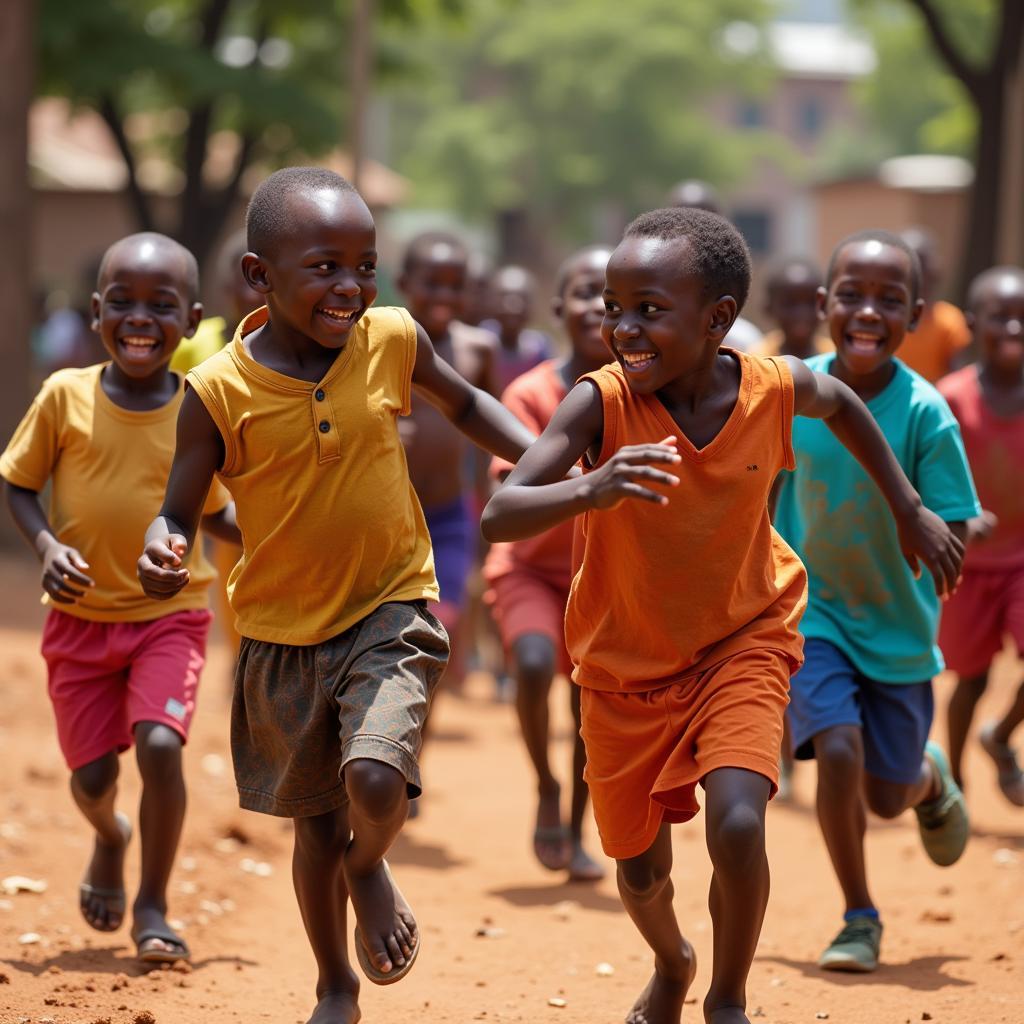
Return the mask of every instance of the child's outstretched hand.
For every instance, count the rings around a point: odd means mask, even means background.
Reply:
[[[187,539],[181,534],[168,534],[153,539],[148,542],[137,564],[138,574],[143,590],[148,597],[158,600],[165,600],[177,594],[189,581],[189,571],[181,565],[188,551]]]
[[[965,548],[963,542],[951,530],[946,522],[933,512],[922,506],[904,521],[898,523],[898,531],[902,552],[916,579],[921,575],[921,562],[932,575],[937,593],[940,597],[953,595],[959,582]]]
[[[991,536],[998,524],[998,518],[993,512],[983,509],[979,516],[967,520],[967,543],[971,543],[985,540]]]
[[[72,604],[85,594],[85,589],[93,587],[96,583],[84,572],[90,567],[78,550],[54,540],[45,550],[43,557],[42,587],[52,601],[59,603]]]
[[[675,446],[676,436],[669,436],[659,443],[627,446],[621,448],[602,466],[587,476],[587,496],[589,505],[596,509],[609,509],[617,507],[627,498],[636,498],[662,505],[668,504],[668,497],[651,489],[642,483],[657,483],[669,486],[679,485],[678,477],[662,470],[654,468],[650,463],[675,464],[682,460]]]

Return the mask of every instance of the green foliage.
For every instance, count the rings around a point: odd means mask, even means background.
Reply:
[[[460,24],[433,25],[406,42],[428,73],[415,89],[399,93],[392,136],[399,166],[417,185],[418,202],[453,207],[474,218],[495,209],[527,206],[548,225],[585,235],[589,216],[613,197],[626,213],[662,200],[669,186],[683,177],[704,177],[724,186],[744,174],[756,141],[722,131],[701,107],[715,92],[768,88],[772,71],[762,59],[730,55],[720,43],[723,27],[736,20],[761,22],[770,10],[769,0],[720,0],[715,4],[680,3],[675,0],[470,0]]]

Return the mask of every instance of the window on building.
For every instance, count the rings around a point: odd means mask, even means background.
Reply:
[[[805,97],[799,104],[797,112],[798,124],[797,123],[798,132],[801,138],[811,140],[818,138],[821,134],[824,126],[824,112],[819,99],[815,97]]]
[[[762,127],[765,121],[764,110],[761,104],[754,100],[741,98],[738,102],[737,113],[737,123],[740,128],[754,129]]]
[[[771,214],[763,210],[753,209],[740,209],[733,213],[732,220],[745,239],[752,252],[756,255],[765,255],[771,250]]]

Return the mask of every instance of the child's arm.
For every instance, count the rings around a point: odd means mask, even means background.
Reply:
[[[666,505],[668,498],[646,486],[655,483],[671,486],[679,483],[676,476],[653,467],[650,463],[676,464],[681,460],[674,446],[674,436],[661,443],[623,447],[594,472],[564,479],[589,448],[600,441],[603,430],[603,412],[600,394],[591,383],[584,381],[576,385],[556,411],[540,438],[530,447],[486,506],[481,525],[484,537],[491,542],[515,540],[537,534],[590,509],[613,508],[629,497]]]
[[[786,356],[786,361],[792,375],[795,394],[795,413],[824,420],[840,442],[848,449],[878,485],[889,505],[895,520],[903,553],[915,576],[920,574],[920,560],[933,577],[938,595],[951,594],[956,588],[964,556],[964,541],[937,515],[924,507],[921,497],[909,481],[873,417],[864,404],[849,387],[834,377],[812,371],[801,360]]]
[[[185,392],[178,418],[176,448],[161,512],[147,530],[145,548],[138,562],[138,573],[144,592],[153,599],[167,599],[180,591],[188,582],[189,572],[182,564],[191,547],[214,474],[224,461],[223,441],[215,424],[195,392],[190,388]]]
[[[39,500],[38,492],[6,482],[5,490],[8,507],[17,526],[39,558],[43,566],[42,587],[52,600],[58,603],[72,604],[85,594],[85,588],[94,587],[94,581],[84,572],[90,566],[75,548],[61,543],[55,535]]]
[[[417,324],[417,347],[412,382],[456,427],[478,446],[515,463],[535,438],[498,399],[469,383],[442,358],[437,355],[431,342],[424,329]]]
[[[218,539],[238,546],[242,546],[242,537],[236,519],[234,502],[229,502],[229,504],[217,512],[203,515],[201,521],[202,528],[208,535]]]

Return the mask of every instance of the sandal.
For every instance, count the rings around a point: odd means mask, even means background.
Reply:
[[[133,936],[136,947],[136,957],[141,963],[150,964],[174,963],[178,961],[189,961],[191,957],[189,947],[181,937],[168,927],[164,928],[155,927],[144,930]],[[152,944],[157,941],[176,948],[168,949],[158,948]]]

